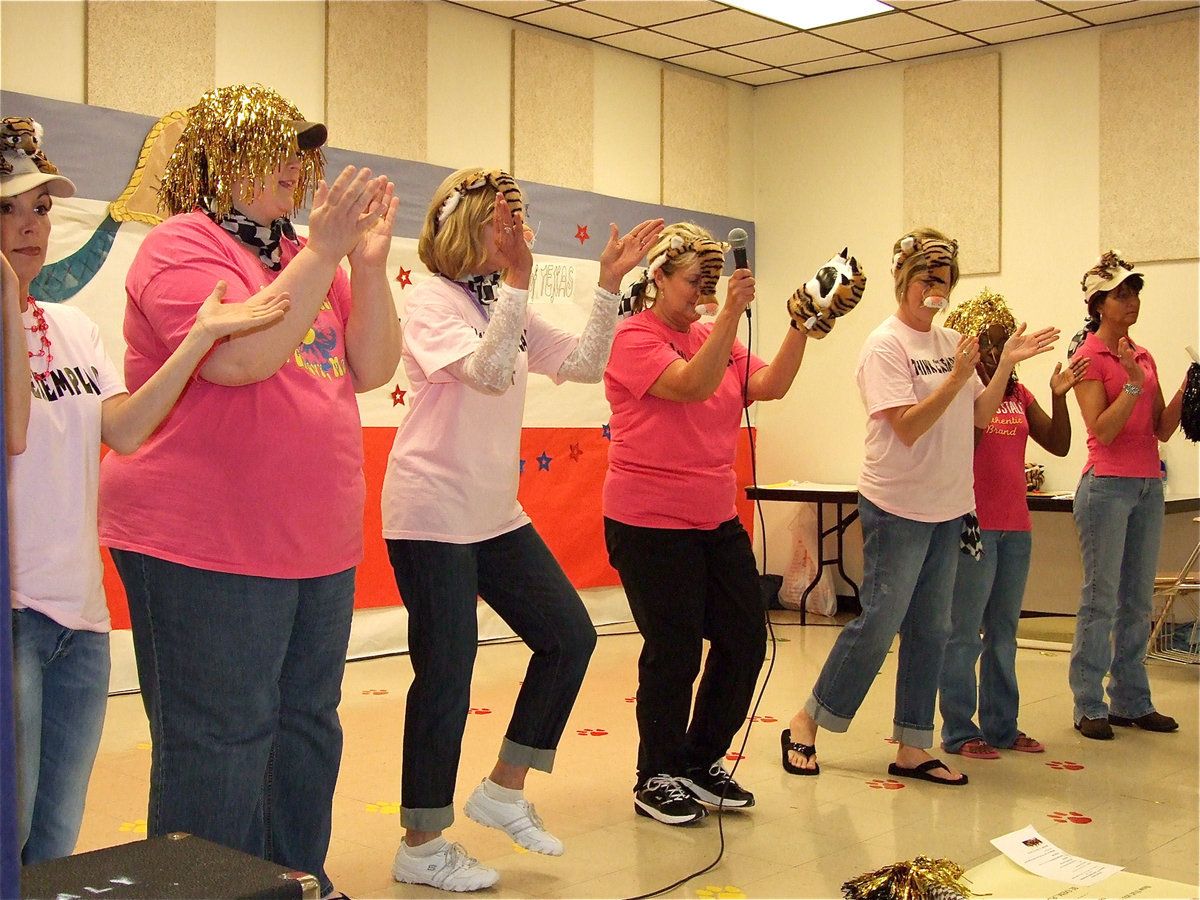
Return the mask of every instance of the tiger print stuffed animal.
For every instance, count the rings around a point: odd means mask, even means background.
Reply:
[[[523,201],[521,191],[514,178],[509,174],[500,170],[491,170],[478,172],[466,178],[454,187],[441,206],[437,216],[437,223],[439,227],[455,209],[468,192],[490,186],[492,190],[503,194],[508,204],[510,213],[515,217],[523,213]]]
[[[787,302],[792,327],[807,333],[814,339],[821,339],[831,331],[837,318],[849,312],[859,303],[865,289],[866,277],[854,257],[847,258],[848,248],[844,249],[816,271],[814,277],[796,291]]]
[[[10,175],[13,171],[11,162],[4,156],[4,152],[16,152],[32,159],[40,171],[47,174],[58,174],[58,170],[46,157],[40,148],[42,126],[29,117],[6,117],[0,120],[0,152],[0,175]]]

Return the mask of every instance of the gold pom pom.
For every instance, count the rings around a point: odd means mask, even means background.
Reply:
[[[992,292],[986,286],[980,294],[958,305],[946,316],[945,325],[963,335],[977,335],[992,325],[1001,325],[1010,337],[1016,330],[1016,320],[1004,300],[1003,296]]]
[[[187,123],[166,166],[159,194],[160,206],[172,215],[193,210],[202,198],[219,217],[229,213],[243,185],[253,196],[265,187],[265,179],[295,153],[300,157],[301,171],[295,190],[295,210],[305,205],[323,174],[325,159],[320,149],[299,150],[294,121],[304,119],[297,107],[274,91],[260,85],[237,84],[208,91],[187,112]]]
[[[960,900],[977,895],[965,886],[962,867],[947,859],[932,859],[921,855],[910,861],[897,863],[859,876],[842,884],[843,896],[849,900]]]

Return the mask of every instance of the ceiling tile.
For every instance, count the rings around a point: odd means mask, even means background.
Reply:
[[[942,2],[947,2],[947,0],[882,0],[885,4],[898,9],[907,10],[915,9],[928,6],[937,5]]]
[[[794,28],[737,10],[727,9],[721,12],[687,19],[656,29],[686,40],[709,47],[721,47],[795,32]]]
[[[914,14],[923,18],[957,31],[964,32],[1014,23],[1056,14],[1054,10],[1036,0],[971,0],[971,2],[954,2],[921,9]]]
[[[815,29],[810,33],[843,43],[855,48],[865,50],[945,36],[952,33],[947,29],[903,12],[893,12],[851,22]]]
[[[982,46],[980,42],[965,35],[952,35],[948,37],[878,49],[873,53],[891,60],[902,60],[934,55]]]
[[[706,0],[580,0],[575,6],[584,10],[613,18],[636,26],[650,26],[703,14],[720,11],[726,8],[723,4]]]
[[[1138,18],[1151,15],[1191,8],[1195,8],[1198,4],[1193,2],[1186,3],[1174,2],[1170,0],[1134,0],[1136,1],[1077,12],[1074,14],[1093,24],[1100,24]]]
[[[780,69],[765,69],[760,71],[731,76],[731,80],[751,85],[758,86],[783,82],[800,80],[801,76],[796,75]]]
[[[888,62],[873,53],[859,52],[812,62],[788,66],[788,70],[804,75],[813,75],[883,63]]]
[[[605,36],[597,39],[597,42],[657,59],[663,59],[704,49],[698,45],[646,30],[639,29]]]
[[[791,65],[838,55],[846,51],[844,46],[823,39],[811,34],[798,32],[791,34],[725,48],[731,52],[770,65]]]
[[[1066,11],[1071,12],[1099,7],[1116,5],[1129,2],[1129,0],[1047,0],[1050,6]]]
[[[761,69],[761,63],[739,57],[717,50],[705,50],[705,51],[672,57],[665,61],[689,68],[724,77]]]
[[[626,30],[626,25],[607,18],[589,13],[570,6],[556,6],[551,8],[523,15],[516,20],[529,24],[584,38],[591,38]]]
[[[1063,14],[1035,20],[971,32],[971,36],[991,44],[996,44],[1067,31],[1087,27],[1086,23],[1072,16]]]
[[[534,11],[550,8],[556,4],[542,0],[453,0],[459,5],[505,17],[511,17]]]

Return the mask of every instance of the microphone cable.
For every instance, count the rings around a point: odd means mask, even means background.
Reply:
[[[722,861],[726,846],[723,824],[725,792],[732,781],[743,757],[758,710],[773,672],[777,647],[777,642],[768,610],[764,609],[763,613],[767,628],[771,650],[765,675],[748,716],[744,736],[737,752],[716,813],[719,843],[716,856],[706,865],[663,887],[623,900],[648,900],[670,891],[712,870]],[[753,487],[758,488],[756,450],[756,443],[750,417],[748,390],[753,339],[753,319],[747,314],[747,353],[742,395],[744,416],[747,432],[752,481]],[[754,500],[762,536],[762,569],[759,576],[765,575],[767,567],[767,546],[764,516],[760,498]]]

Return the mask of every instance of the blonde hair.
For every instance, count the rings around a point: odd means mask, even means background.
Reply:
[[[489,252],[483,241],[483,229],[491,220],[494,212],[496,192],[500,190],[507,194],[513,189],[517,192],[515,211],[521,211],[519,188],[505,173],[473,167],[458,170],[445,178],[433,195],[424,220],[418,242],[418,256],[432,273],[459,280],[471,273],[483,263]],[[513,188],[504,190],[510,181]],[[453,195],[458,199],[447,202]]]
[[[957,258],[958,244],[956,240],[931,227],[922,227],[909,232],[896,241],[893,247],[893,270],[897,303],[902,302],[909,286],[914,278],[930,269],[948,266],[951,272],[948,290],[952,290],[959,278],[959,267]]]

